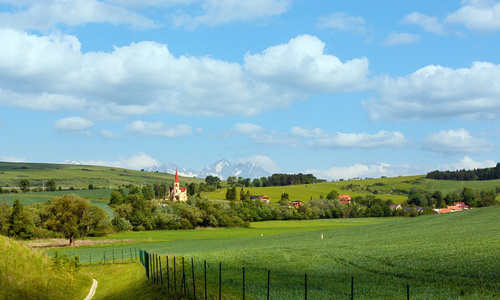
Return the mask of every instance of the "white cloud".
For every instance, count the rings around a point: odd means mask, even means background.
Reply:
[[[431,65],[424,67],[409,75],[397,78],[383,77],[378,79],[377,91],[379,98],[363,101],[363,106],[369,110],[371,119],[403,120],[438,119],[458,118],[472,120],[498,120],[500,111],[500,65],[484,62],[474,62],[470,68],[453,69],[440,66]]]
[[[251,1],[229,0],[205,0],[202,6],[203,14],[196,16],[184,13],[180,13],[174,16],[174,22],[176,26],[185,26],[188,28],[194,28],[200,25],[216,26],[216,25],[228,23],[236,21],[249,22],[269,17],[281,15],[289,9],[290,5],[290,0],[255,0]]]
[[[266,171],[270,173],[275,173],[280,172],[280,168],[279,167],[272,159],[265,155],[254,155],[249,157],[240,159],[239,162],[244,163],[248,162],[249,161],[254,163],[258,165]]]
[[[324,53],[325,44],[315,36],[305,35],[301,35],[292,39],[286,44],[270,47],[266,49],[260,54],[246,54],[244,67],[249,71],[258,79],[284,87],[286,89],[293,87],[306,92],[319,92],[336,93],[344,91],[351,91],[360,90],[366,88],[366,77],[368,73],[368,60],[365,58],[359,58],[347,61],[343,64],[338,57]]]
[[[261,54],[245,56],[245,70],[240,64],[203,57],[199,58],[187,56],[174,57],[166,45],[153,42],[132,43],[128,46],[117,47],[111,52],[92,52],[82,53],[79,40],[75,36],[55,34],[47,36],[38,36],[9,29],[0,29],[0,104],[45,111],[64,110],[74,110],[94,120],[116,120],[125,116],[163,113],[189,115],[234,115],[253,116],[261,112],[284,108],[307,97],[308,93],[327,92],[335,93],[362,89],[367,81],[368,63],[367,58],[355,59],[343,63],[335,56],[324,54],[324,43],[314,36],[300,36],[283,45],[268,48]]]
[[[115,161],[89,160],[91,161],[78,161],[84,165],[89,165],[106,166],[133,169],[139,170],[147,166],[156,165],[160,165],[159,161],[144,153],[140,152],[139,153],[128,158],[119,158],[119,160]]]
[[[92,121],[81,117],[66,117],[68,118],[61,119],[55,122],[53,127],[57,131],[64,133],[78,135],[85,135],[90,136],[90,132],[88,129],[94,125]]]
[[[121,137],[121,135],[122,134],[118,133],[103,129],[100,132],[101,137],[111,139],[115,139]]]
[[[265,131],[266,130],[262,127],[258,125],[250,123],[237,123],[232,129],[233,132],[237,134],[248,134],[257,133]]]
[[[465,5],[455,12],[447,16],[445,20],[447,22],[463,25],[469,29],[481,32],[492,32],[500,30],[500,3],[488,0],[468,0],[463,2]]]
[[[439,166],[439,170],[449,170],[451,171],[456,170],[460,170],[464,169],[467,170],[471,170],[479,168],[486,168],[495,167],[496,165],[495,161],[491,160],[477,161],[475,161],[466,155],[464,158],[457,162],[456,162],[449,164],[444,164]]]
[[[7,156],[2,156],[1,159],[2,161],[7,162],[26,162],[26,158],[24,157]]]
[[[14,10],[14,12],[4,12],[0,13],[0,27],[5,27],[26,30],[32,29],[45,31],[60,24],[65,24],[71,26],[78,26],[87,23],[110,23],[116,25],[123,24],[127,24],[136,29],[146,29],[158,26],[152,20],[123,8],[115,5],[111,5],[103,1],[91,0],[73,0],[69,1],[51,0],[44,1],[26,1]]]
[[[394,177],[421,174],[425,173],[420,168],[408,165],[392,165],[385,163],[370,164],[372,165],[364,164],[356,164],[351,166],[335,167],[325,170],[312,169],[304,171],[307,173],[311,173],[319,178],[330,180],[334,180],[356,178],[380,178],[381,176]]]
[[[391,147],[402,147],[406,142],[404,135],[399,132],[380,131],[376,134],[362,133],[332,133],[322,137],[316,138],[307,142],[307,146],[310,148],[368,148]]]
[[[394,45],[403,44],[414,43],[420,40],[421,37],[419,35],[407,33],[402,33],[392,32],[383,40],[382,44],[385,45]]]
[[[417,25],[423,28],[425,31],[434,33],[440,35],[445,35],[446,31],[442,23],[438,19],[437,17],[430,17],[418,12],[414,12],[406,16],[402,19],[402,24],[410,24]]]
[[[359,16],[350,16],[345,13],[341,12],[339,13],[335,13],[320,17],[317,23],[317,28],[324,29],[334,29],[346,31],[353,31],[362,32],[366,31],[365,23],[366,23],[363,17]]]
[[[493,151],[494,150],[494,146],[486,140],[473,137],[470,132],[463,128],[456,130],[451,130],[447,131],[443,130],[437,133],[430,133],[423,141],[424,147],[430,150],[445,153],[477,153]]]
[[[178,137],[188,136],[193,134],[193,131],[190,125],[181,124],[173,126],[165,124],[161,122],[151,122],[139,121],[135,121],[127,126],[126,130],[128,133],[136,136],[147,137],[173,138]]]

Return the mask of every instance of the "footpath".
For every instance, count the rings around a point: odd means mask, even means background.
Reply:
[[[91,300],[93,297],[95,293],[98,283],[98,282],[94,277],[93,279],[93,283],[89,293],[87,296],[84,300]]]

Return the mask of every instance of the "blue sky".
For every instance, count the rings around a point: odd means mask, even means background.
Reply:
[[[94,0],[0,0],[0,160],[63,163],[69,160],[137,169],[150,165],[171,162],[187,168],[200,169],[223,157],[233,162],[254,161],[268,171],[289,173],[308,172],[327,180],[421,174],[434,170],[490,167],[498,162],[500,97],[500,2],[481,0],[406,1],[204,0],[141,1],[121,0],[98,1]]]

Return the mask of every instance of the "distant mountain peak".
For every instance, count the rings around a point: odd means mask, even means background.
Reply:
[[[270,173],[266,171],[256,164],[252,162],[241,163],[235,164],[228,161],[227,159],[223,158],[213,163],[198,172],[190,169],[186,169],[172,163],[164,164],[160,166],[149,166],[144,168],[145,171],[155,172],[155,171],[175,174],[176,169],[180,175],[186,177],[206,178],[208,175],[215,176],[223,180],[227,179],[229,176],[233,176],[252,179],[255,178],[266,177],[270,176]]]

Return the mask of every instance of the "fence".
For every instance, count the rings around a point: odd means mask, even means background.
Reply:
[[[300,281],[287,275],[288,280],[295,281],[294,288],[282,285],[283,279],[283,273],[277,272],[276,276],[272,276],[278,284],[272,285],[271,269],[267,271],[265,275],[256,276],[252,274],[251,279],[260,281],[249,286],[248,277],[248,272],[245,268],[223,267],[222,263],[208,265],[205,259],[202,263],[196,263],[192,257],[189,261],[185,261],[184,257],[169,256],[150,253],[144,250],[140,250],[140,260],[144,267],[147,279],[153,283],[162,286],[170,293],[182,298],[199,299],[223,299],[223,293],[228,294],[229,298],[244,299],[248,297],[263,299],[308,299],[308,297],[316,299],[324,299],[341,297],[345,299],[354,299],[356,295],[355,276],[350,276],[350,290],[341,291],[334,296],[325,286],[317,286],[312,289],[308,284],[308,275],[304,274]],[[404,298],[410,299],[410,285],[406,283],[406,290],[398,290],[399,300]]]
[[[139,255],[141,250],[137,248],[131,248],[127,248],[97,251],[89,251],[85,254],[82,250],[68,251],[57,251],[61,254],[66,254],[70,258],[76,255],[79,255],[80,262],[84,263],[88,263],[91,265],[97,263],[118,263],[133,262],[139,260]],[[48,256],[53,256],[56,251],[53,251],[48,253]]]

